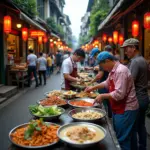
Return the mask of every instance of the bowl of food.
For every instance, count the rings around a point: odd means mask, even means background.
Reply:
[[[78,98],[88,97],[91,98],[96,98],[98,95],[98,93],[94,92],[89,92],[91,93],[82,91],[76,94],[77,99]]]
[[[77,93],[74,91],[70,90],[68,91],[64,91],[63,94],[65,99],[70,99],[75,98]]]
[[[65,126],[60,127],[57,133],[58,137],[64,142],[74,147],[79,148],[86,148],[90,146],[92,146],[98,143],[105,138],[106,134],[106,130],[102,127],[98,125],[92,123],[82,122],[75,122],[77,123],[72,123],[64,125]]]
[[[50,120],[59,118],[65,111],[66,110],[60,107],[55,106],[57,105],[51,106],[49,106],[45,107],[41,105],[30,105],[29,108],[29,110],[32,116],[34,116],[36,118],[43,118],[44,121],[48,121]]]
[[[85,97],[83,98],[79,98],[71,100],[68,101],[68,104],[73,107],[76,108],[90,108],[99,106],[99,104],[97,103],[94,104],[94,99],[89,98]]]
[[[68,112],[68,114],[73,120],[77,121],[81,121],[94,122],[99,120],[105,117],[106,116],[106,112],[101,109],[97,108],[76,108]]]
[[[64,107],[68,105],[66,101],[62,98],[57,96],[51,95],[50,97],[42,99],[37,101],[37,103],[43,106],[51,106],[56,105],[60,107]]]
[[[44,94],[46,97],[56,96],[63,97],[63,91],[59,90],[55,90],[47,92]]]
[[[57,131],[60,126],[56,124],[48,122],[43,122],[41,118],[40,120],[32,120],[31,122],[22,124],[12,129],[9,133],[9,138],[10,140],[13,144],[22,148],[35,149],[41,148],[45,148],[51,146],[55,144],[59,141],[59,139],[57,135]]]

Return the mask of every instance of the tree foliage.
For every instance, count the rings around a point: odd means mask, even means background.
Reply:
[[[49,26],[55,31],[58,32],[61,36],[65,36],[64,35],[63,27],[61,25],[57,25],[57,23],[56,23],[54,18],[52,17],[51,17],[46,20],[46,21]]]
[[[108,13],[110,9],[108,3],[108,1],[106,0],[95,0],[94,3],[94,5],[93,5],[90,17],[90,35],[92,36],[96,35],[97,31],[98,31],[98,27],[100,23],[101,22],[102,22]]]
[[[27,13],[33,16],[37,15],[37,9],[36,4],[36,0],[13,0],[14,3],[21,9]]]
[[[90,40],[90,35],[86,35],[84,36],[80,36],[79,39],[79,45],[83,45]]]

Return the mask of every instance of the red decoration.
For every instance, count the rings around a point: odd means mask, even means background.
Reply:
[[[39,36],[38,39],[38,43],[41,44],[42,44],[42,36]]]
[[[150,29],[150,12],[148,12],[144,14],[144,26],[146,29]]]
[[[46,36],[45,36],[43,40],[45,44],[46,43],[47,43],[48,40]]]
[[[124,41],[124,38],[122,34],[120,34],[119,37],[119,44],[122,45]]]
[[[137,37],[139,33],[139,22],[136,20],[135,19],[132,23],[132,35],[133,37]]]
[[[44,37],[45,36],[45,32],[38,30],[31,30],[30,33],[31,38],[32,37],[36,37],[40,36]]]
[[[103,34],[102,39],[105,43],[107,40],[107,35],[105,34]]]
[[[55,45],[52,43],[50,43],[50,47],[53,47]]]
[[[113,41],[116,45],[118,42],[118,31],[114,31],[113,34]]]
[[[25,42],[28,38],[28,29],[26,28],[22,28],[22,38]]]
[[[109,43],[112,43],[113,40],[112,37],[109,37],[108,40]]]
[[[4,24],[3,22],[4,26],[4,32],[8,34],[9,33],[11,32],[11,17],[9,16],[4,16]]]

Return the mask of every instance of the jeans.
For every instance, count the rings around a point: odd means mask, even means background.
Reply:
[[[49,66],[47,66],[47,72],[46,70],[47,76],[49,76],[51,75],[51,67]]]
[[[36,86],[38,86],[38,82],[36,70],[36,66],[28,66],[28,79],[29,77],[28,82],[28,86],[32,85],[31,84],[31,76],[33,72],[33,74],[36,82]]]
[[[40,85],[42,85],[42,76],[43,74],[44,84],[46,84],[46,70],[42,71],[39,71],[39,77]]]
[[[121,147],[121,150],[137,150],[137,144],[136,127],[136,122],[138,111],[139,110],[128,110],[130,111],[125,111],[124,114],[113,114],[113,120],[114,130],[115,130],[118,141]],[[135,143],[130,142],[132,141],[135,141]]]
[[[146,150],[147,148],[147,134],[145,124],[145,116],[147,108],[148,108],[149,100],[148,95],[147,98],[144,99],[138,98],[139,104],[139,110],[137,122],[137,127],[138,139],[138,143],[139,149],[137,150]]]

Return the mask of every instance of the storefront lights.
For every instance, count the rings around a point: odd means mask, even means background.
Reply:
[[[118,42],[118,31],[114,31],[113,34],[113,41],[116,45]]]
[[[38,39],[38,43],[41,44],[42,44],[42,36],[39,36]]]
[[[124,41],[124,38],[122,34],[120,34],[119,37],[119,44],[122,45]]]
[[[22,26],[22,24],[16,24],[17,29],[18,28],[21,28]]]
[[[102,39],[105,43],[107,40],[107,35],[105,34],[103,34]]]
[[[148,12],[144,14],[144,26],[146,29],[150,29],[150,12]]]
[[[8,34],[9,33],[11,32],[11,26],[12,22],[11,21],[11,17],[9,16],[4,16],[4,32]]]
[[[46,36],[45,36],[43,40],[45,44],[46,43],[47,43],[48,40]]]
[[[112,43],[113,40],[112,37],[109,37],[108,40],[109,43]]]
[[[27,41],[28,37],[28,29],[26,28],[22,28],[22,39],[25,41]]]
[[[132,23],[132,35],[133,37],[137,37],[139,33],[139,22],[136,20],[135,19]]]

